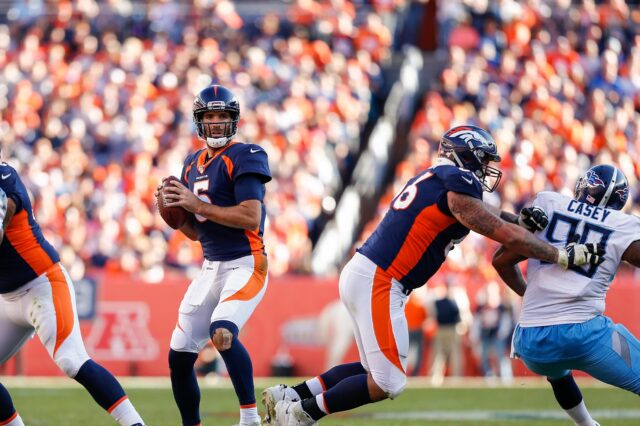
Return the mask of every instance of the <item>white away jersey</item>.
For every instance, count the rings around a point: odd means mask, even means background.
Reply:
[[[601,265],[576,267],[566,270],[555,264],[529,259],[527,272],[528,286],[524,297],[519,326],[528,327],[583,322],[603,313],[605,306],[605,295],[621,261],[622,256],[631,243],[640,239],[640,218],[614,210],[593,206],[554,192],[540,192],[532,204],[543,209],[549,217],[549,224],[545,230],[536,232],[536,236],[559,248],[564,247],[572,234],[580,234],[580,243],[592,242],[604,244],[606,252],[605,260]]]

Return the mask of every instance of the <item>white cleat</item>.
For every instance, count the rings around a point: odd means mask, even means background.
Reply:
[[[266,389],[262,392],[262,401],[267,413],[264,420],[266,424],[272,424],[273,419],[275,419],[275,406],[278,401],[285,401],[289,402],[294,401],[299,401],[300,397],[294,389],[280,383],[279,385],[273,386]]]
[[[277,401],[275,408],[274,424],[281,426],[312,426],[318,424],[302,409],[302,405],[301,401]]]

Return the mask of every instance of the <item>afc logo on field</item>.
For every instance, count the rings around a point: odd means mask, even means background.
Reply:
[[[97,317],[86,341],[88,351],[94,358],[104,360],[131,361],[154,360],[158,354],[158,344],[149,330],[149,306],[143,302],[100,302]]]

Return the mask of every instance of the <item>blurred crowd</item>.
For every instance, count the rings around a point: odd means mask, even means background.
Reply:
[[[640,214],[640,39],[640,8],[627,5],[626,1],[514,0],[486,1],[459,0],[443,2],[439,11],[440,39],[448,48],[449,60],[438,81],[432,82],[411,128],[408,153],[397,167],[394,181],[380,201],[377,217],[365,226],[361,240],[366,238],[383,215],[393,196],[399,192],[407,180],[434,163],[440,137],[448,128],[465,123],[472,123],[488,129],[494,137],[503,160],[498,166],[505,173],[495,194],[485,194],[485,200],[508,211],[517,212],[532,201],[538,191],[553,190],[572,195],[576,179],[593,164],[614,163],[623,170],[630,183],[630,199],[624,211]],[[443,272],[463,273],[471,283],[478,281],[488,282],[498,278],[490,263],[496,244],[473,233],[450,254]]]
[[[190,118],[194,94],[213,81],[231,88],[241,100],[241,121],[238,139],[262,145],[269,154],[274,180],[268,184],[266,238],[272,275],[308,271],[310,248],[322,229],[322,216],[330,215],[361,150],[360,132],[370,113],[372,93],[384,84],[381,68],[389,59],[395,21],[416,22],[416,16],[406,16],[419,1],[385,0],[355,2],[344,0],[298,0],[280,5],[285,11],[256,13],[254,18],[238,12],[242,2],[214,0],[139,2],[128,0],[78,0],[56,3],[15,0],[0,20],[0,138],[5,160],[16,166],[34,195],[37,219],[75,278],[81,277],[88,266],[137,273],[150,282],[162,282],[166,264],[190,271],[201,265],[200,246],[168,228],[155,211],[153,190],[163,176],[179,174],[186,154],[202,147]],[[577,177],[592,164],[614,162],[627,174],[632,190],[628,210],[640,213],[640,115],[640,9],[620,0],[525,0],[452,0],[438,3],[438,40],[450,57],[439,79],[431,83],[410,130],[408,153],[396,168],[396,177],[380,201],[377,216],[365,226],[361,241],[370,233],[401,186],[417,172],[433,164],[441,134],[454,125],[471,122],[489,129],[498,143],[504,177],[497,191],[486,200],[516,213],[540,190],[571,192]],[[490,261],[493,244],[473,234],[448,257],[447,270],[495,280]]]
[[[360,150],[360,131],[368,117],[372,87],[381,84],[380,62],[387,59],[392,36],[376,11],[387,11],[394,1],[357,8],[347,0],[299,0],[286,4],[286,13],[267,13],[245,21],[230,0],[214,0],[139,2],[127,0],[51,2],[15,0],[0,22],[0,131],[5,160],[16,166],[35,197],[35,213],[48,238],[58,250],[74,279],[83,276],[87,266],[134,272],[150,282],[161,282],[167,264],[186,269],[200,268],[201,254],[199,246],[167,228],[155,210],[153,192],[163,176],[180,174],[185,155],[204,146],[195,136],[191,111],[194,94],[213,82],[227,86],[237,94],[242,108],[238,140],[261,144],[268,153],[274,180],[269,184],[265,202],[268,215],[265,233],[272,275],[305,270],[320,214],[335,209],[335,197]]]

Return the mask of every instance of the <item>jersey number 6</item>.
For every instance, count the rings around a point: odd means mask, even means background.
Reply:
[[[395,210],[403,210],[409,207],[414,200],[417,195],[418,190],[417,185],[421,182],[433,176],[433,172],[426,172],[410,184],[407,184],[401,193],[396,196],[392,203],[392,208]]]

